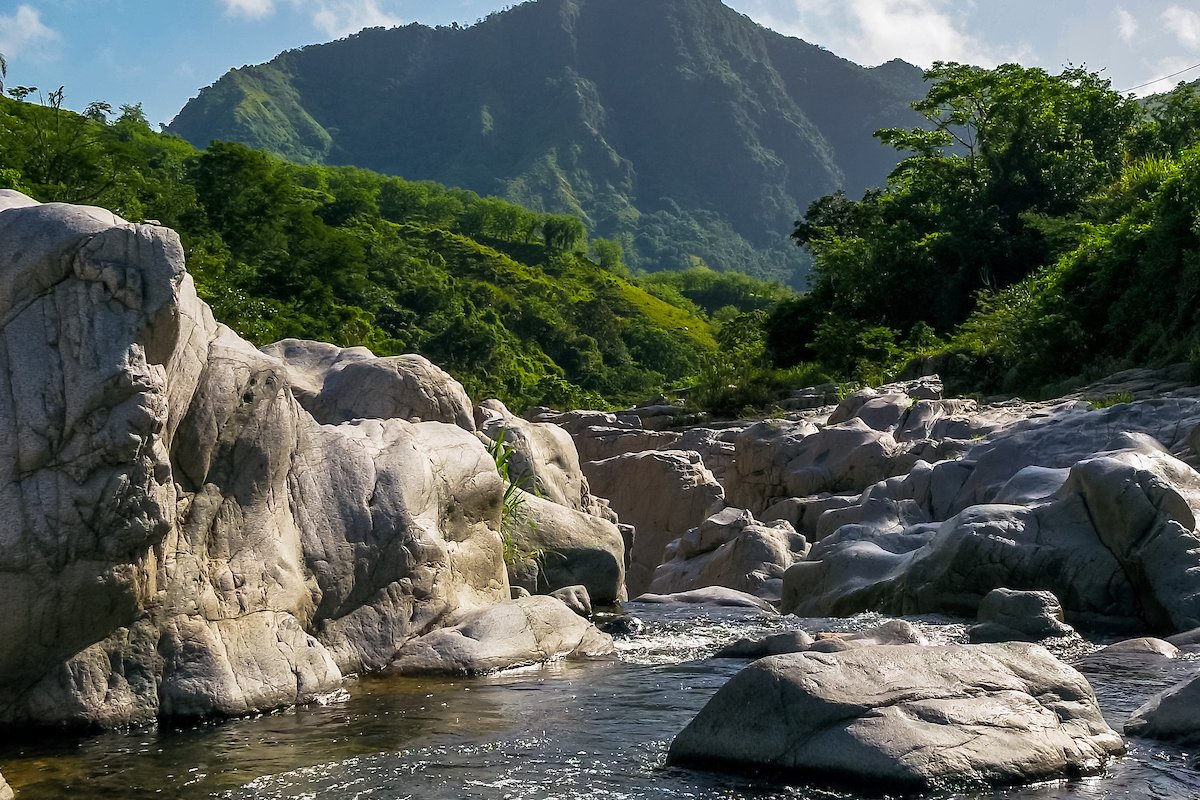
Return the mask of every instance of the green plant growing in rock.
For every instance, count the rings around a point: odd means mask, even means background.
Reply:
[[[1089,400],[1094,409],[1100,410],[1109,408],[1121,404],[1132,403],[1135,399],[1133,393],[1126,391],[1122,391],[1101,397]]]
[[[526,502],[523,492],[535,489],[531,476],[514,474],[511,463],[511,457],[516,450],[505,442],[507,430],[501,429],[494,439],[487,444],[487,448],[505,485],[501,516],[501,531],[503,547],[503,557],[506,565],[513,566],[531,560],[539,560],[545,555],[538,547],[528,551],[522,550],[516,542],[513,533],[519,512]]]

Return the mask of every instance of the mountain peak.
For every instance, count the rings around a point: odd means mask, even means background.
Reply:
[[[229,73],[183,108],[170,129],[200,146],[215,138],[242,142],[302,162],[352,164],[412,179],[430,179],[504,197],[538,210],[578,214],[595,234],[621,240],[632,265],[650,269],[684,267],[696,261],[798,284],[804,269],[802,253],[787,238],[794,220],[814,198],[842,187],[852,193],[884,181],[897,156],[871,137],[876,128],[917,124],[909,103],[923,94],[919,73],[891,63],[868,70],[808,43],[770,31],[717,0],[536,0],[488,17],[470,28],[407,27],[369,30],[348,39],[282,54],[269,63]]]

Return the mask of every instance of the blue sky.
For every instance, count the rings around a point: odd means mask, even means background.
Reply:
[[[513,4],[483,0],[0,0],[0,50],[8,61],[7,85],[38,86],[44,93],[64,84],[69,107],[81,108],[94,99],[119,104],[142,102],[151,122],[168,122],[187,100],[230,68],[266,61],[282,50],[334,39],[373,25],[470,23]],[[1200,63],[1200,0],[726,0],[727,4],[778,31],[806,39],[862,64],[876,64],[897,56],[924,66],[937,59],[966,61],[990,66],[1012,60],[1056,71],[1069,62],[1103,71],[1121,91]],[[1200,68],[1138,90],[1138,94],[1171,87],[1177,80],[1200,78]]]

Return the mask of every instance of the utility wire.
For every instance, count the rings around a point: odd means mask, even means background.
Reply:
[[[1196,69],[1200,68],[1200,64],[1197,64],[1163,77],[1154,79],[1122,91],[1119,93],[1124,94],[1132,92],[1138,89],[1144,88],[1158,82],[1179,76]]]

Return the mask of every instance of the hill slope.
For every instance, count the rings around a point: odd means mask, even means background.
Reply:
[[[918,124],[908,103],[924,94],[920,70],[898,61],[868,70],[810,44],[772,32],[714,0],[538,0],[492,16],[473,27],[372,29],[338,42],[286,52],[267,64],[233,70],[186,105],[170,129],[201,147],[213,139],[238,141],[304,163],[355,165],[416,180],[428,179],[502,197],[537,210],[580,215],[594,234],[621,240],[631,266],[652,269],[688,267],[695,256],[714,267],[794,282],[805,267],[802,253],[786,240],[792,224],[812,200],[842,187],[852,195],[884,181],[897,156],[871,137],[876,128]]]

